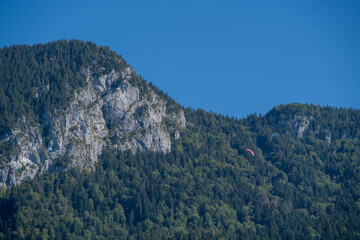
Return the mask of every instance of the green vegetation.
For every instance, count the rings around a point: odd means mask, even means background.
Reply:
[[[299,104],[277,106],[264,116],[251,115],[240,120],[198,110],[184,109],[187,122],[187,128],[178,128],[181,138],[172,141],[172,151],[168,154],[149,152],[114,151],[110,145],[104,151],[94,171],[74,169],[63,171],[68,165],[76,160],[67,156],[59,157],[53,171],[37,176],[32,180],[7,189],[0,189],[0,239],[360,239],[360,111],[351,109],[339,109]],[[83,69],[89,69],[95,74],[109,73],[114,69],[119,71],[127,66],[121,58],[107,48],[75,41],[58,41],[44,45],[8,47],[0,50],[1,65],[0,70],[0,136],[23,118],[41,125],[44,113],[66,108],[75,90],[86,85]],[[130,83],[139,88],[142,97],[146,97],[150,88],[166,101],[168,111],[180,110],[180,106],[166,94],[133,73]],[[295,118],[304,116],[312,120],[302,139],[297,139],[293,128]],[[8,159],[8,154],[16,150],[12,144],[3,141],[0,145],[0,166],[5,166]],[[117,135],[108,141],[114,144],[122,141]],[[135,115],[146,114],[146,109],[138,108]],[[108,122],[108,128],[115,128],[118,122]],[[86,145],[77,139],[72,139],[74,145]],[[49,127],[44,126],[42,134],[46,137]],[[246,149],[254,150],[254,157]],[[331,135],[330,144],[325,138]]]
[[[196,111],[185,109],[186,117],[191,124],[180,132],[182,137],[173,143],[173,151],[168,154],[145,152],[136,153],[105,150],[94,172],[74,170],[61,173],[57,171],[38,176],[34,180],[1,192],[0,213],[0,239],[91,239],[114,239],[118,238],[141,239],[217,239],[222,237],[229,239],[358,239],[360,235],[360,144],[358,140],[348,139],[335,139],[331,144],[310,135],[299,141],[284,130],[271,140],[272,128],[267,122],[273,112],[264,117],[252,115],[242,120],[225,117],[200,110]],[[320,117],[329,111],[338,112],[342,116],[342,110],[320,108]],[[255,158],[243,149],[250,148],[255,152]],[[351,131],[343,125],[338,131]],[[283,106],[282,112],[285,116],[287,107]],[[310,111],[315,106],[304,106]],[[347,114],[359,114],[358,110]]]
[[[89,42],[85,43],[78,40],[74,40],[68,41],[62,40],[59,41],[31,46],[22,45],[2,48],[0,51],[0,113],[0,134],[7,132],[10,128],[22,121],[35,122],[41,122],[45,112],[54,112],[54,109],[60,110],[66,109],[73,95],[74,90],[85,86],[86,82],[85,70],[89,69],[93,74],[98,75],[108,73],[114,70],[120,71],[128,66],[124,60],[114,52],[106,47],[99,47],[94,44]]]

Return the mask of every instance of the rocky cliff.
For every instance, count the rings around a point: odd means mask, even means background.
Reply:
[[[179,105],[169,110],[167,99],[157,93],[155,89],[145,83],[141,85],[141,89],[131,82],[139,78],[131,67],[127,66],[119,71],[114,69],[105,74],[101,74],[97,71],[89,68],[80,70],[81,75],[86,81],[85,87],[75,90],[66,110],[54,109],[42,113],[42,120],[40,124],[29,124],[26,118],[1,137],[1,144],[12,146],[12,152],[2,153],[0,172],[0,186],[10,186],[19,183],[27,178],[33,178],[38,172],[42,173],[55,168],[64,170],[69,167],[76,167],[94,169],[94,165],[105,146],[126,151],[139,151],[148,150],[166,153],[170,151],[172,139],[180,137],[178,129],[186,126],[185,114]]]

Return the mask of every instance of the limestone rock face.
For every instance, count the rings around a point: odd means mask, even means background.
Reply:
[[[305,132],[308,128],[310,124],[310,120],[313,119],[306,116],[296,116],[291,122],[291,127],[293,134],[294,135],[299,139],[303,138]]]
[[[18,184],[26,178],[34,178],[37,172],[41,173],[56,168],[65,170],[70,167],[74,167],[94,169],[94,165],[105,146],[116,149],[124,149],[132,151],[139,151],[148,150],[168,153],[171,149],[172,139],[181,138],[178,129],[187,126],[183,111],[180,107],[176,112],[170,112],[167,108],[166,99],[156,94],[150,86],[146,85],[146,94],[140,94],[140,90],[131,84],[131,79],[135,72],[128,66],[120,72],[112,71],[108,74],[94,74],[89,69],[82,71],[87,83],[86,87],[76,91],[74,97],[65,111],[55,110],[44,114],[43,119],[45,119],[40,126],[28,126],[26,122],[6,135],[0,137],[0,142],[12,144],[14,151],[3,157],[4,161],[0,167],[0,186],[9,186]],[[45,128],[48,133],[43,133]]]
[[[294,138],[301,139],[311,136],[315,137],[324,141],[328,144],[331,144],[332,140],[332,136],[330,128],[328,126],[320,124],[314,116],[310,115],[297,114],[291,118],[287,119],[281,119],[276,126],[279,128],[283,128],[287,129]]]
[[[326,143],[330,144],[332,140],[331,135],[331,134],[329,131],[327,134],[326,132],[325,139],[324,138],[325,142],[328,142]]]

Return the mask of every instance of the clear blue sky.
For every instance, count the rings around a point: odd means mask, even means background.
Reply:
[[[223,1],[111,1],[107,0],[97,1],[36,1],[0,0],[0,47],[16,44],[26,44],[43,43],[60,39],[78,39],[95,42],[96,44],[108,46],[122,56],[142,76],[166,92],[182,105],[208,110],[230,116],[243,117],[254,112],[263,114],[276,105],[296,102],[345,107],[360,108],[360,1],[340,0],[279,1],[275,0]]]

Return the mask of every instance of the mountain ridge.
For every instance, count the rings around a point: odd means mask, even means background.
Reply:
[[[54,42],[49,44],[0,50],[0,110],[1,114],[0,155],[0,175],[2,183],[0,194],[0,239],[221,239],[356,239],[360,237],[360,120],[360,110],[326,107],[299,103],[276,106],[263,116],[255,114],[239,119],[198,109],[184,108],[163,92],[143,79],[119,56],[108,49],[76,40]]]
[[[36,82],[45,82],[45,89],[40,90],[41,86],[33,86],[34,82],[32,74],[25,80],[29,81],[30,89],[28,94],[24,88],[25,94],[19,96],[28,95],[29,102],[18,105],[28,106],[29,112],[23,114],[14,112],[21,117],[8,125],[13,127],[1,143],[12,142],[18,153],[8,155],[10,162],[0,170],[0,185],[7,186],[18,183],[23,179],[27,177],[33,178],[37,171],[43,172],[57,165],[72,165],[93,169],[94,165],[104,146],[110,144],[115,148],[137,150],[151,149],[155,151],[169,152],[171,143],[170,135],[179,134],[175,127],[185,127],[185,119],[182,110],[179,106],[175,106],[179,111],[168,113],[165,97],[157,94],[154,87],[149,85],[119,56],[107,49],[98,48],[92,44],[75,41],[60,41],[40,46],[36,44],[34,48],[48,48],[55,53],[47,55],[46,59],[59,59],[55,64],[55,73],[51,73],[49,78],[44,77]],[[97,61],[103,64],[98,66],[96,60],[90,61],[92,54],[84,60],[75,59],[75,61],[86,61],[91,63],[74,67],[71,74],[62,73],[62,69],[58,69],[59,74],[57,81],[61,86],[60,90],[53,84],[52,77],[56,75],[56,69],[58,65],[72,65],[66,60],[73,57],[87,47],[99,52]],[[43,102],[44,107],[31,112],[31,101]],[[30,65],[38,62],[34,60],[23,67],[24,72],[31,72]],[[54,103],[49,105],[40,98],[50,98],[54,95]],[[57,92],[62,100],[59,104],[56,99]],[[71,76],[79,78],[72,84]],[[69,58],[66,54],[60,59],[62,52],[68,52]],[[39,50],[33,49],[34,55],[38,54]],[[2,129],[6,129],[6,123],[2,125]],[[17,48],[13,46],[16,56]],[[22,45],[19,49],[24,48],[31,51]],[[16,73],[13,80],[16,83]],[[6,106],[6,101],[1,104]],[[2,83],[6,81],[4,76]],[[166,119],[167,125],[163,124]],[[49,72],[53,71],[50,67]]]

